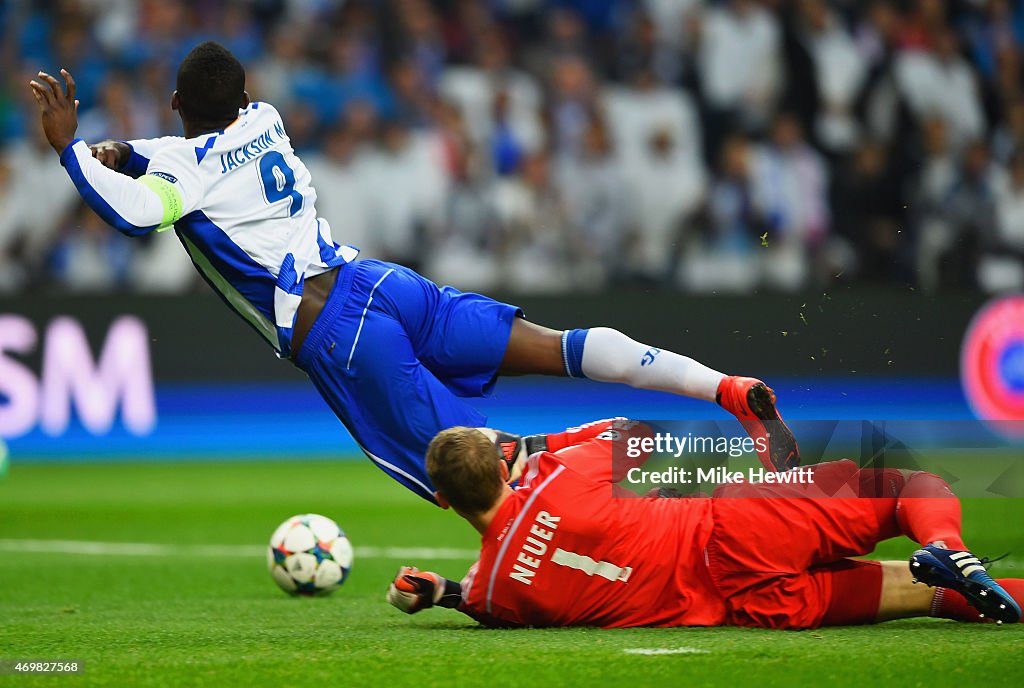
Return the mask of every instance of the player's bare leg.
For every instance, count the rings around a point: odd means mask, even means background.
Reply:
[[[987,573],[984,559],[980,559],[969,551],[961,536],[961,506],[946,481],[935,475],[923,472],[903,472],[906,482],[900,490],[894,516],[900,531],[920,544],[921,548],[911,556],[909,570],[913,578],[927,585],[947,590],[950,595],[956,595],[967,602],[981,618],[993,619],[1000,623],[1020,621],[1021,611],[1017,598],[1021,591],[1014,582],[1009,591]]]
[[[915,583],[915,577],[904,561],[884,561],[877,564],[880,569],[880,590],[876,609],[872,615],[866,608],[862,614],[851,613],[848,607],[846,618],[825,619],[825,625],[842,625],[858,623],[877,623],[898,619],[920,617],[933,617],[950,619],[965,622],[979,622],[990,620],[980,616],[967,600],[952,588],[935,588]],[[871,575],[860,578],[848,578],[845,586],[833,586],[833,599],[866,599],[870,597]],[[997,582],[1019,599],[1024,598],[1024,579],[1001,579]]]
[[[875,621],[879,622],[903,618],[921,617],[930,615],[935,593],[935,589],[920,585],[915,585],[905,562],[901,561],[880,561],[882,578],[881,591]]]
[[[726,375],[685,356],[637,342],[617,330],[603,327],[558,331],[519,319],[513,325],[506,353],[499,371],[502,375],[541,374],[588,378],[596,381],[622,383],[636,388],[662,391],[717,403],[735,415],[754,439],[764,438],[769,449],[758,456],[768,469],[785,470],[799,465],[799,451],[794,437],[777,412],[774,392],[758,379]]]
[[[965,597],[952,588],[932,587],[920,584],[913,570],[903,561],[881,562],[883,575],[881,597],[876,618],[878,622],[901,618],[931,616],[968,622],[997,621],[989,616],[982,616]],[[1024,597],[1024,579],[1000,579],[995,582],[1019,603]]]
[[[900,533],[920,543],[921,547],[911,556],[909,568],[905,562],[885,562],[882,566],[877,621],[927,615],[966,621],[1018,622],[1020,618],[1020,601],[1024,599],[1024,579],[991,579],[985,568],[986,560],[977,558],[963,542],[961,531],[961,505],[945,480],[933,474],[916,471],[888,469],[861,473],[877,473],[880,480],[860,480],[861,497],[891,498],[894,485],[896,498],[890,513],[880,519],[883,538]],[[872,568],[862,564],[853,569],[837,569],[834,580],[841,580],[841,586],[849,588],[848,596],[859,596],[866,601],[879,584]],[[876,494],[873,489],[880,487],[884,491]]]
[[[499,370],[500,375],[510,375],[540,374],[554,376],[568,376],[568,372],[561,351],[562,332],[538,325],[518,317],[513,324],[507,348]]]

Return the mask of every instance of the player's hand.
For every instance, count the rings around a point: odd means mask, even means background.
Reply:
[[[446,582],[444,578],[433,572],[419,571],[416,567],[402,566],[389,588],[387,594],[387,601],[395,607],[408,614],[413,614],[433,606],[439,601],[444,593]]]
[[[496,436],[494,441],[506,463],[509,475],[508,480],[510,484],[521,477],[526,460],[530,455],[542,451],[547,451],[548,447],[547,435],[536,435],[522,436],[498,430],[493,430]]]
[[[61,73],[66,83],[66,91],[56,78],[44,72],[38,72],[38,80],[32,80],[29,84],[40,109],[42,125],[48,142],[59,154],[73,141],[77,126],[77,109],[79,102],[75,99],[76,89],[75,81],[67,70],[62,69]]]
[[[131,148],[126,144],[119,141],[108,140],[89,146],[92,156],[98,160],[105,166],[116,171],[121,169],[127,163],[131,153]]]

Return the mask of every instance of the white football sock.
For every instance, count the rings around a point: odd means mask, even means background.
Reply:
[[[598,381],[623,383],[636,388],[663,391],[714,402],[719,384],[725,375],[709,368],[688,357],[639,343],[620,332],[611,328],[598,327],[589,329],[583,346],[582,371],[587,378]]]

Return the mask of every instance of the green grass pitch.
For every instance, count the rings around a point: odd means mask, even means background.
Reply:
[[[364,461],[45,466],[15,465],[0,483],[0,659],[74,659],[84,661],[85,673],[73,676],[1,676],[0,685],[209,686],[523,686],[884,685],[901,686],[1024,685],[1024,626],[965,625],[929,619],[894,622],[879,626],[788,633],[737,629],[566,629],[499,631],[483,629],[455,612],[437,609],[409,618],[386,604],[383,591],[399,564],[410,563],[458,578],[472,561],[466,558],[400,560],[389,557],[386,547],[475,548],[477,536],[453,515],[423,504]],[[325,599],[288,598],[273,585],[259,550],[280,520],[299,512],[319,512],[337,519],[358,549],[354,569],[345,587]],[[1014,553],[994,568],[996,576],[1024,575],[1024,500],[990,500],[965,502],[966,537],[979,553]],[[29,539],[163,544],[154,551],[100,554],[20,551]],[[625,653],[634,648],[693,648],[690,654],[648,656]],[[885,543],[878,557],[905,558],[909,541]]]

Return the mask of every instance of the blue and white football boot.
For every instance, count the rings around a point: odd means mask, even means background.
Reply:
[[[998,624],[1019,622],[1021,615],[1021,609],[1013,598],[994,580],[989,576],[982,560],[969,551],[947,549],[938,545],[945,543],[931,543],[914,552],[910,559],[910,569],[915,583],[920,581],[930,586],[948,588],[962,594],[979,613],[981,617],[995,620]]]

